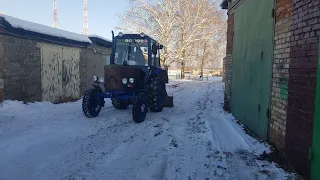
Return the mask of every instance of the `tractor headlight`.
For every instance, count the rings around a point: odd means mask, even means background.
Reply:
[[[104,78],[103,77],[99,77],[98,80],[99,82],[104,83]]]
[[[98,79],[98,77],[97,76],[93,76],[93,81],[97,81]]]
[[[130,83],[134,83],[135,79],[134,78],[130,78],[129,81]]]
[[[123,84],[127,84],[128,80],[125,78],[123,78],[122,81]]]

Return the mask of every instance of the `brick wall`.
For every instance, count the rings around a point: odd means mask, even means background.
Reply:
[[[234,23],[234,14],[229,14],[228,19],[227,39],[226,57],[225,57],[223,62],[224,76],[223,78],[225,83],[224,100],[224,108],[226,111],[230,111],[230,107],[231,91],[232,72],[232,57],[233,41]]]
[[[316,85],[316,78],[318,59],[318,52],[320,32],[320,5],[319,0],[293,0],[293,23],[292,28],[293,36],[291,37],[290,66],[289,70],[288,97],[287,125],[286,138],[286,142],[285,146],[286,150],[286,155],[296,170],[308,178],[310,174],[310,163],[308,159],[308,150],[312,143],[315,99]]]
[[[0,42],[2,42],[3,50],[3,73],[4,85],[5,99],[11,99],[25,101],[41,101],[41,65],[40,48],[36,46],[37,42],[35,41],[17,38],[10,36],[0,35]]]
[[[227,24],[228,24],[227,33],[227,44],[226,53],[227,55],[231,55],[232,54],[233,46],[233,40],[234,24],[234,14],[229,14]]]
[[[275,29],[274,46],[273,71],[272,87],[271,106],[271,113],[269,135],[269,139],[271,143],[275,145],[282,155],[284,154],[285,150],[285,141],[287,117],[288,91],[289,68],[290,58],[290,42],[292,34],[291,30],[292,22],[292,5],[294,5],[287,0],[278,0],[276,3]]]
[[[223,63],[225,70],[224,79],[225,83],[224,98],[224,108],[226,111],[230,111],[231,92],[231,88],[232,72],[232,55],[227,55],[224,59],[224,65]]]

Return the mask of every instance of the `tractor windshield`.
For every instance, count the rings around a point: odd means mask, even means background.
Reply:
[[[116,43],[116,47],[114,63],[117,64],[122,65],[143,66],[148,66],[148,41],[145,39],[117,39]]]

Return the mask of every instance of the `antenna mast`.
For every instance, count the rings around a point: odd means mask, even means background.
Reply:
[[[57,8],[58,10],[57,4],[57,0],[53,0],[53,26],[54,28],[58,28],[58,11]]]
[[[83,32],[81,32],[85,35],[87,35],[88,31],[88,11],[87,6],[88,8],[87,4],[88,6],[88,0],[84,0],[84,15],[83,28]]]

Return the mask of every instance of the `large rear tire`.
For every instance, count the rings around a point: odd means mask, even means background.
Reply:
[[[120,109],[126,109],[129,105],[129,103],[124,101],[122,101],[116,98],[112,98],[111,101],[112,99],[112,104],[114,108],[122,110]]]
[[[102,104],[102,99],[103,98],[99,97],[98,98],[99,90],[95,88],[89,88],[85,93],[83,97],[82,104],[82,109],[86,117],[90,118],[97,117],[99,114],[101,110]]]
[[[146,114],[148,110],[148,94],[145,92],[138,92],[136,95],[136,96],[133,103],[132,114],[134,122],[139,123],[143,122],[145,120]]]
[[[163,107],[165,99],[166,92],[165,88],[165,84],[163,83],[159,77],[155,77],[151,78],[148,85],[147,84],[147,89],[149,96],[149,102],[150,110],[153,112],[161,112],[163,109]]]

